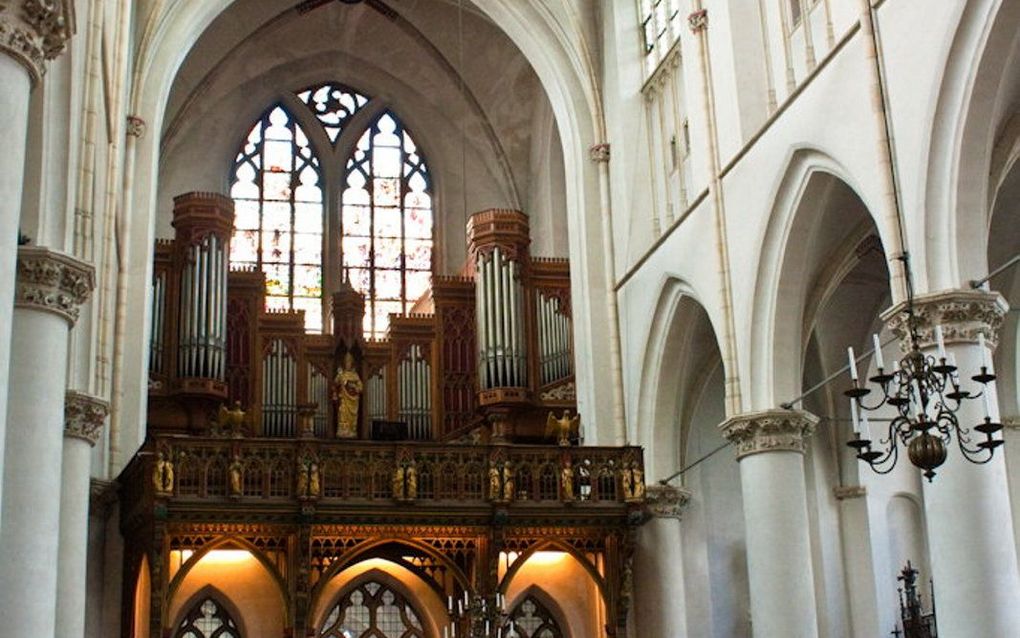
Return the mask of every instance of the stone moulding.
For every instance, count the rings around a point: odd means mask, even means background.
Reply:
[[[87,301],[94,287],[94,270],[92,266],[73,257],[43,247],[21,246],[18,250],[15,307],[39,310],[57,314],[73,325],[79,316],[80,306]]]
[[[83,440],[94,446],[98,440],[105,420],[109,412],[109,405],[106,401],[90,395],[73,390],[69,390],[66,394],[65,401],[65,436]]]
[[[998,342],[998,334],[1009,306],[999,293],[980,290],[948,290],[917,297],[914,302],[919,344],[922,349],[935,346],[934,327],[941,324],[945,343],[976,343],[979,333],[983,333],[990,347],[994,349]],[[887,324],[892,333],[899,339],[901,351],[909,351],[910,343],[905,311],[906,305],[905,301],[885,311],[881,317]]]
[[[732,417],[719,426],[725,438],[735,445],[738,460],[752,454],[776,451],[790,451],[803,453],[805,448],[805,439],[813,433],[819,418],[807,412],[799,410],[784,410],[780,409],[748,413]]]

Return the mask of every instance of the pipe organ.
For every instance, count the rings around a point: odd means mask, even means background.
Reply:
[[[153,280],[150,404],[150,424],[165,431],[199,431],[220,405],[241,407],[249,434],[267,437],[337,437],[342,395],[356,396],[356,437],[370,438],[374,422],[403,422],[409,440],[451,440],[490,435],[494,417],[507,424],[518,441],[541,441],[548,412],[572,407],[575,401],[570,306],[569,266],[566,260],[530,256],[528,217],[519,211],[496,209],[474,214],[468,224],[469,259],[458,276],[436,276],[412,314],[392,317],[386,339],[365,340],[362,330],[366,301],[344,277],[324,308],[332,318],[332,332],[306,335],[301,311],[266,311],[263,272],[227,269],[232,211],[230,200],[217,195],[193,193],[175,199],[175,240],[157,242]],[[352,370],[343,369],[349,357]]]

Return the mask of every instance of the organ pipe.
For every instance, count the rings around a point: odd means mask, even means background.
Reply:
[[[537,322],[539,333],[538,339],[539,351],[539,368],[543,385],[557,381],[573,374],[573,363],[571,353],[570,318],[562,311],[559,299],[555,297],[548,297],[540,290],[537,294]]]
[[[263,362],[263,435],[273,437],[286,437],[294,435],[294,425],[296,410],[296,361],[282,340],[274,339]]]
[[[225,245],[217,236],[210,234],[198,243],[190,245],[185,252],[185,262],[181,274],[178,341],[178,374],[182,377],[197,377],[223,380],[225,371],[226,297],[227,258]]]
[[[160,272],[154,278],[152,286],[152,311],[150,345],[150,360],[149,365],[150,371],[157,374],[163,372],[164,337],[166,296],[166,283],[167,277],[165,272]]]
[[[476,306],[478,329],[479,382],[482,388],[509,387],[525,387],[527,383],[527,353],[523,286],[520,264],[508,258],[500,248],[496,246],[489,255],[479,255],[476,271]]]
[[[316,405],[315,412],[313,418],[315,436],[326,438],[329,434],[328,429],[330,408],[329,379],[313,366],[309,365],[308,386],[308,400]]]
[[[370,421],[375,420],[386,420],[388,417],[386,391],[386,384],[385,369],[381,369],[369,378],[367,383],[365,393],[368,404],[368,417]]]
[[[398,415],[400,419],[408,424],[408,436],[414,440],[431,440],[431,417],[432,409],[431,384],[431,372],[429,362],[423,357],[421,346],[415,344],[410,346],[407,357],[398,365],[398,390],[399,402]]]

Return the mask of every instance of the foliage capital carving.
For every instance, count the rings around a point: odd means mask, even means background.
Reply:
[[[63,50],[66,43],[74,33],[74,0],[9,0],[0,3],[0,51],[12,57],[26,67],[34,83],[38,82],[44,74],[46,61],[56,58]]]
[[[54,313],[64,318],[73,326],[78,317],[80,306],[87,301],[94,287],[94,267],[68,255],[44,247],[22,246],[18,248],[15,307],[34,309]]]
[[[805,411],[797,410],[774,409],[737,415],[722,423],[719,427],[725,438],[736,446],[738,460],[752,454],[777,451],[791,451],[803,453],[805,448],[804,441],[813,433],[819,418]]]
[[[591,160],[596,163],[607,162],[610,160],[610,143],[600,143],[592,146],[589,150],[589,155]]]
[[[90,395],[72,390],[66,392],[65,405],[65,428],[64,433],[65,437],[77,438],[88,442],[90,446],[94,446],[100,436],[104,422],[109,412],[109,405],[106,401]]]
[[[920,348],[929,348],[935,345],[934,327],[941,324],[945,343],[975,343],[979,334],[983,333],[990,347],[994,349],[998,342],[998,333],[1009,307],[1000,293],[980,290],[947,290],[916,297],[914,304],[918,340]],[[908,352],[911,348],[909,330],[907,323],[906,302],[902,302],[884,312],[881,317],[899,340],[901,351]]]
[[[655,484],[646,486],[645,495],[645,510],[647,515],[652,518],[681,519],[683,510],[689,502],[692,496],[692,492],[686,488],[669,485]]]

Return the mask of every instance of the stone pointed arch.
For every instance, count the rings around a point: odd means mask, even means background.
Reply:
[[[606,141],[597,68],[581,25],[583,21],[572,4],[553,7],[545,0],[478,0],[476,4],[517,46],[534,69],[551,102],[563,145],[572,288],[576,291],[604,291],[612,288],[612,267],[604,258],[612,244],[609,203],[600,196],[599,165],[591,160],[590,149]],[[148,134],[128,139],[123,209],[127,211],[121,221],[124,299],[120,303],[125,315],[140,318],[127,328],[117,343],[118,378],[144,379],[147,367],[150,286],[161,131],[171,86],[183,61],[203,32],[235,0],[209,0],[199,3],[156,3],[141,22],[129,101],[129,113],[147,123]],[[595,415],[613,415],[613,392],[597,392],[598,388],[610,387],[610,354],[604,346],[612,334],[608,307],[603,298],[577,293],[573,304],[576,308],[574,334],[578,365],[576,372],[579,410],[595,419]],[[113,408],[110,469],[116,474],[124,460],[124,450],[134,450],[144,437],[145,409],[147,394],[144,385],[123,383],[123,396]],[[593,430],[595,442],[610,426]]]
[[[703,371],[699,372],[713,352],[709,345],[714,345],[714,358],[721,360],[715,324],[701,302],[701,298],[689,284],[680,278],[668,276],[663,280],[655,307],[642,362],[636,427],[638,443],[651,451],[646,461],[649,478],[662,478],[683,465],[690,414],[684,414],[682,407],[693,400],[707,380]],[[709,333],[712,344],[698,343],[707,335],[699,333]]]
[[[605,604],[607,596],[607,584],[597,566],[582,553],[571,545],[561,540],[550,539],[535,544],[520,554],[507,570],[499,585],[499,590],[504,593],[508,590],[514,578],[531,557],[541,551],[557,551],[565,553],[578,562],[596,585]]]
[[[964,281],[982,276],[988,269],[986,250],[994,186],[991,179],[996,141],[1014,104],[1009,102],[1018,88],[1017,70],[1020,63],[1020,3],[998,0],[972,0],[960,6],[956,30],[946,53],[945,67],[938,90],[924,165],[928,166],[923,187],[924,213],[920,227],[911,229],[912,246],[923,247],[927,281],[921,289],[936,290],[959,287]]]
[[[805,339],[803,331],[812,273],[804,272],[811,243],[808,238],[826,209],[822,198],[832,196],[836,188],[851,196],[865,210],[866,218],[858,221],[859,227],[844,226],[848,235],[860,235],[866,227],[872,229],[883,246],[889,245],[888,234],[897,229],[883,229],[862,195],[862,190],[843,165],[824,152],[813,148],[799,148],[792,152],[772,200],[772,206],[759,255],[751,318],[751,378],[758,380],[751,388],[751,408],[769,409],[797,395],[802,385]]]

